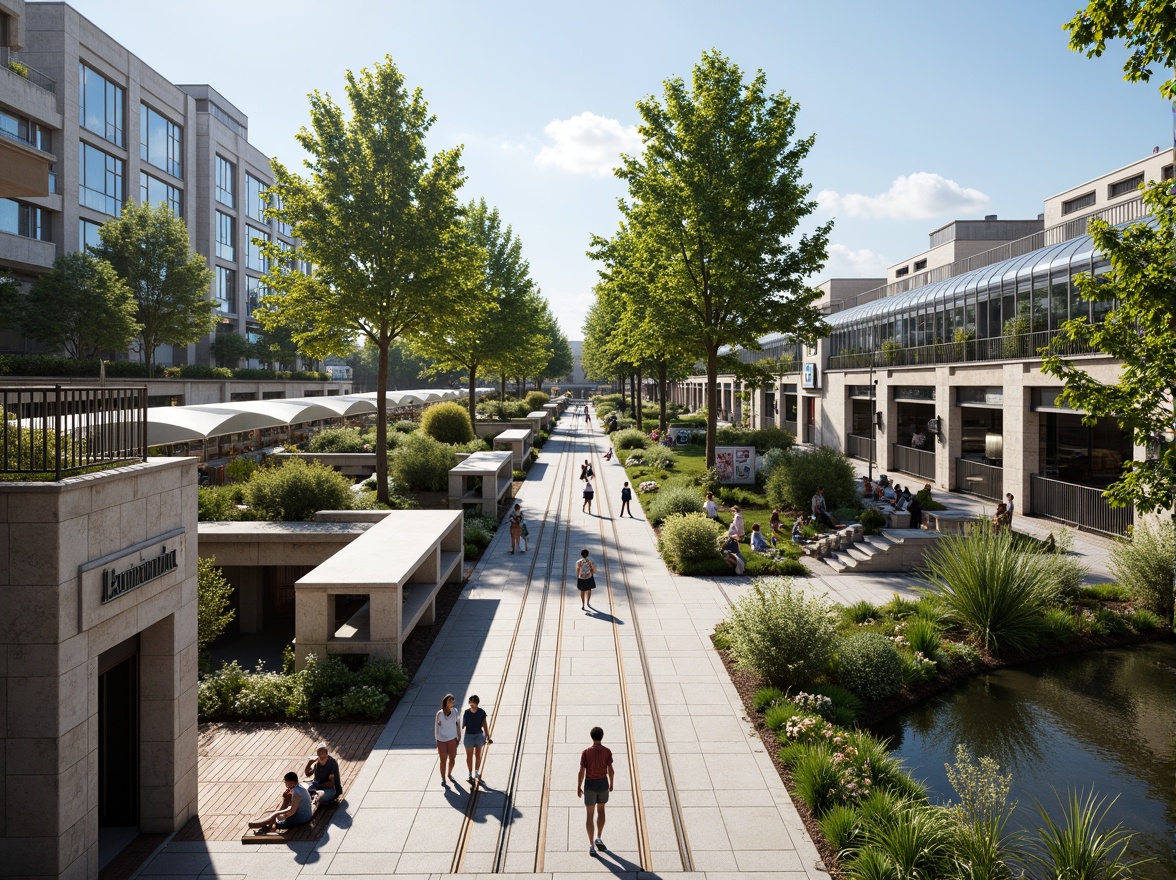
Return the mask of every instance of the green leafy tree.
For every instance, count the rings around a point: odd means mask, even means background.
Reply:
[[[824,265],[831,223],[819,225],[811,234],[796,236],[801,222],[817,208],[808,197],[811,187],[801,181],[801,165],[815,138],[795,139],[795,122],[799,106],[783,92],[768,95],[763,70],[747,83],[738,67],[716,51],[711,51],[695,66],[690,86],[677,77],[664,82],[664,102],[651,97],[638,103],[644,149],[640,157],[625,156],[616,174],[628,183],[629,199],[620,201],[620,209],[650,282],[646,296],[667,327],[705,363],[707,371],[707,465],[714,465],[719,353],[726,345],[759,351],[758,339],[766,333],[788,331],[813,340],[827,328],[813,304],[821,295],[803,282]],[[610,268],[628,259],[627,243],[594,237],[592,254]]]
[[[121,216],[105,223],[99,229],[101,244],[92,248],[94,256],[109,263],[130,289],[136,303],[135,319],[139,326],[135,348],[147,366],[149,376],[153,374],[156,350],[163,344],[184,346],[197,341],[212,331],[214,303],[209,296],[214,275],[203,257],[191,251],[187,226],[165,205],[138,205],[128,202],[123,206]]]
[[[1176,67],[1176,5],[1170,0],[1091,0],[1064,28],[1070,35],[1069,47],[1073,50],[1083,52],[1089,57],[1101,57],[1109,41],[1122,40],[1130,51],[1123,67],[1125,80],[1132,82],[1149,82],[1156,64],[1170,74]],[[1176,100],[1176,76],[1171,76],[1160,85],[1160,93],[1167,101]]]
[[[468,394],[467,404],[471,421],[475,419],[477,377],[483,366],[503,361],[520,341],[533,338],[527,325],[535,320],[529,265],[522,255],[522,245],[510,226],[503,226],[498,210],[481,199],[465,207],[463,226],[471,247],[480,254],[480,265],[468,280],[473,298],[493,303],[493,309],[459,309],[445,321],[438,323],[414,340],[413,347],[432,364],[432,372],[460,370],[467,376]]]
[[[551,357],[551,351],[547,346],[550,325],[553,321],[545,301],[536,288],[531,288],[517,305],[516,310],[511,344],[499,350],[485,362],[488,374],[499,376],[502,399],[505,399],[506,379],[537,375],[544,369]]]
[[[199,557],[198,562],[198,587],[197,618],[198,628],[197,645],[198,651],[203,651],[222,634],[235,617],[235,612],[230,605],[233,589],[212,557]]]
[[[545,331],[548,337],[546,347],[551,353],[546,365],[535,377],[537,381],[537,385],[541,391],[543,380],[556,382],[568,377],[574,372],[574,357],[568,339],[559,327],[558,323],[553,318]]]
[[[1176,197],[1165,182],[1147,186],[1142,199],[1157,222],[1117,228],[1101,220],[1092,220],[1088,227],[1096,248],[1110,260],[1110,271],[1098,277],[1082,276],[1076,281],[1082,298],[1111,305],[1103,321],[1094,324],[1081,317],[1064,323],[1053,353],[1043,359],[1043,371],[1064,381],[1063,401],[1084,413],[1083,421],[1091,425],[1100,417],[1114,418],[1132,436],[1134,443],[1154,450],[1155,456],[1143,461],[1126,461],[1120,478],[1103,493],[1112,506],[1134,505],[1143,512],[1172,508],[1176,476],[1176,439],[1172,404],[1176,393]],[[1109,355],[1122,364],[1118,382],[1107,385],[1058,353],[1070,342]]]
[[[232,368],[238,367],[241,360],[247,358],[256,352],[256,346],[252,345],[246,338],[235,332],[229,331],[216,333],[211,344],[211,352],[217,362],[218,366]]]
[[[274,269],[264,279],[274,293],[264,298],[257,316],[264,327],[288,326],[299,349],[316,358],[350,354],[361,339],[377,350],[376,495],[381,504],[388,501],[387,419],[388,355],[393,342],[404,335],[425,332],[462,310],[477,311],[482,307],[461,281],[476,258],[461,227],[457,192],[465,180],[460,147],[427,156],[425,138],[434,121],[420,88],[410,91],[391,57],[369,69],[345,74],[350,116],[328,96],[316,91],[310,97],[310,124],[295,137],[307,155],[308,178],[292,172],[279,162],[273,162],[275,205],[269,212],[289,223],[301,243],[290,256],[272,242],[266,249]],[[287,258],[313,266],[309,274],[291,270]]]
[[[252,345],[248,356],[256,359],[267,368],[291,368],[297,363],[298,351],[292,332],[288,327],[278,325],[268,328],[261,328],[258,339]]]
[[[27,294],[22,294],[16,282],[0,285],[0,308],[7,323],[22,330],[25,335],[56,351],[65,351],[69,357],[77,359],[95,358],[103,350],[125,350],[140,328],[135,319],[136,305],[130,290],[109,264],[86,253],[77,252],[57,257],[50,272],[38,279]]]

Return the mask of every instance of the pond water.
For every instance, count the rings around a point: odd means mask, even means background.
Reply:
[[[1134,876],[1157,880],[1176,880],[1176,644],[1164,642],[1071,656],[985,674],[875,726],[874,733],[892,741],[893,750],[917,779],[924,780],[935,803],[955,797],[943,765],[954,761],[957,742],[967,744],[975,756],[992,756],[1013,779],[1012,799],[1019,801],[1011,825],[1032,827],[1038,818],[1034,800],[1058,817],[1057,796],[1076,788],[1118,798],[1107,819],[1135,832],[1129,855],[1157,859],[1137,870]]]

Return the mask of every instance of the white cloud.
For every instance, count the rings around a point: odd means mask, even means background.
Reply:
[[[635,126],[623,127],[618,120],[585,112],[564,120],[554,120],[545,127],[545,132],[554,143],[543,147],[535,157],[536,164],[579,174],[609,175],[619,162],[621,152],[634,153],[640,149],[641,141]]]
[[[990,197],[975,189],[967,188],[936,173],[917,172],[907,176],[899,176],[885,193],[873,196],[853,193],[841,194],[831,190],[822,190],[817,197],[822,208],[831,214],[852,217],[896,219],[923,219],[941,215],[974,212],[988,205]]]
[[[854,250],[842,244],[830,244],[828,248],[828,260],[820,275],[820,279],[833,278],[884,277],[890,262],[882,255],[868,249]]]

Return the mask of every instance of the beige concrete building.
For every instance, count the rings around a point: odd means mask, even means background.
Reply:
[[[217,302],[218,331],[252,336],[258,329],[252,316],[262,289],[259,280],[266,267],[254,238],[293,244],[287,227],[263,217],[264,190],[272,182],[268,157],[248,140],[248,117],[210,85],[176,85],[65,3],[0,0],[0,128],[5,168],[12,156],[25,163],[10,174],[16,187],[36,163],[49,164],[47,194],[0,190],[0,225],[0,267],[27,284],[48,269],[56,257],[98,242],[98,229],[128,201],[166,204],[188,224],[192,249],[205,257],[215,274],[208,295]],[[209,339],[187,347],[163,346],[156,355],[158,364],[210,364]],[[0,351],[34,352],[35,344],[10,331],[0,334]]]
[[[1109,534],[1123,534],[1135,517],[1131,508],[1109,508],[1101,491],[1117,478],[1124,462],[1148,455],[1110,418],[1084,425],[1084,414],[1059,404],[1060,381],[1042,372],[1039,349],[1057,336],[1064,321],[1080,316],[1098,322],[1108,307],[1081,299],[1074,279],[1106,271],[1107,263],[1084,230],[1092,216],[1119,223],[1141,219],[1145,212],[1137,189],[1142,182],[1172,179],[1176,150],[1162,151],[1046,200],[1042,221],[956,221],[932,232],[932,248],[901,264],[912,268],[939,248],[953,247],[952,261],[860,291],[879,279],[824,282],[830,334],[812,347],[801,347],[785,333],[763,338],[761,352],[742,352],[744,360],[778,363],[778,380],[764,388],[744,389],[733,376],[720,377],[720,418],[756,426],[775,424],[794,432],[801,443],[834,447],[901,482],[969,492],[994,501],[1013,493],[1017,509]],[[1112,384],[1119,376],[1119,363],[1097,352],[1070,350],[1069,355],[1100,380]],[[675,386],[673,398],[695,409],[705,402],[705,377],[697,376]],[[977,254],[968,242],[993,243],[1006,233],[1028,233]]]

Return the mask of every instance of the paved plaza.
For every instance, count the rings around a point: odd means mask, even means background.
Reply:
[[[499,530],[417,674],[320,841],[260,846],[170,840],[149,860],[138,876],[175,878],[376,877],[506,876],[719,878],[766,877],[800,880],[827,876],[765,746],[758,736],[708,636],[748,582],[744,579],[708,579],[671,576],[656,553],[654,533],[642,517],[615,519],[624,472],[618,461],[603,462],[607,439],[566,414],[537,462],[520,498],[529,524],[529,552],[510,555],[507,528]],[[442,787],[432,732],[433,717],[445,693],[454,693],[460,709],[475,692],[492,719],[492,735],[474,808],[461,748],[454,781]],[[608,851],[589,856],[583,806],[575,797],[579,756],[594,725],[602,726],[617,774],[604,837]],[[809,586],[840,601],[885,601],[895,592],[913,596],[911,575],[833,576],[816,565]],[[581,611],[571,566],[585,547],[599,568],[591,615]],[[597,516],[581,512],[579,464],[592,456],[597,473]],[[1079,546],[1096,562],[1098,541]],[[980,503],[951,496],[952,505]]]

